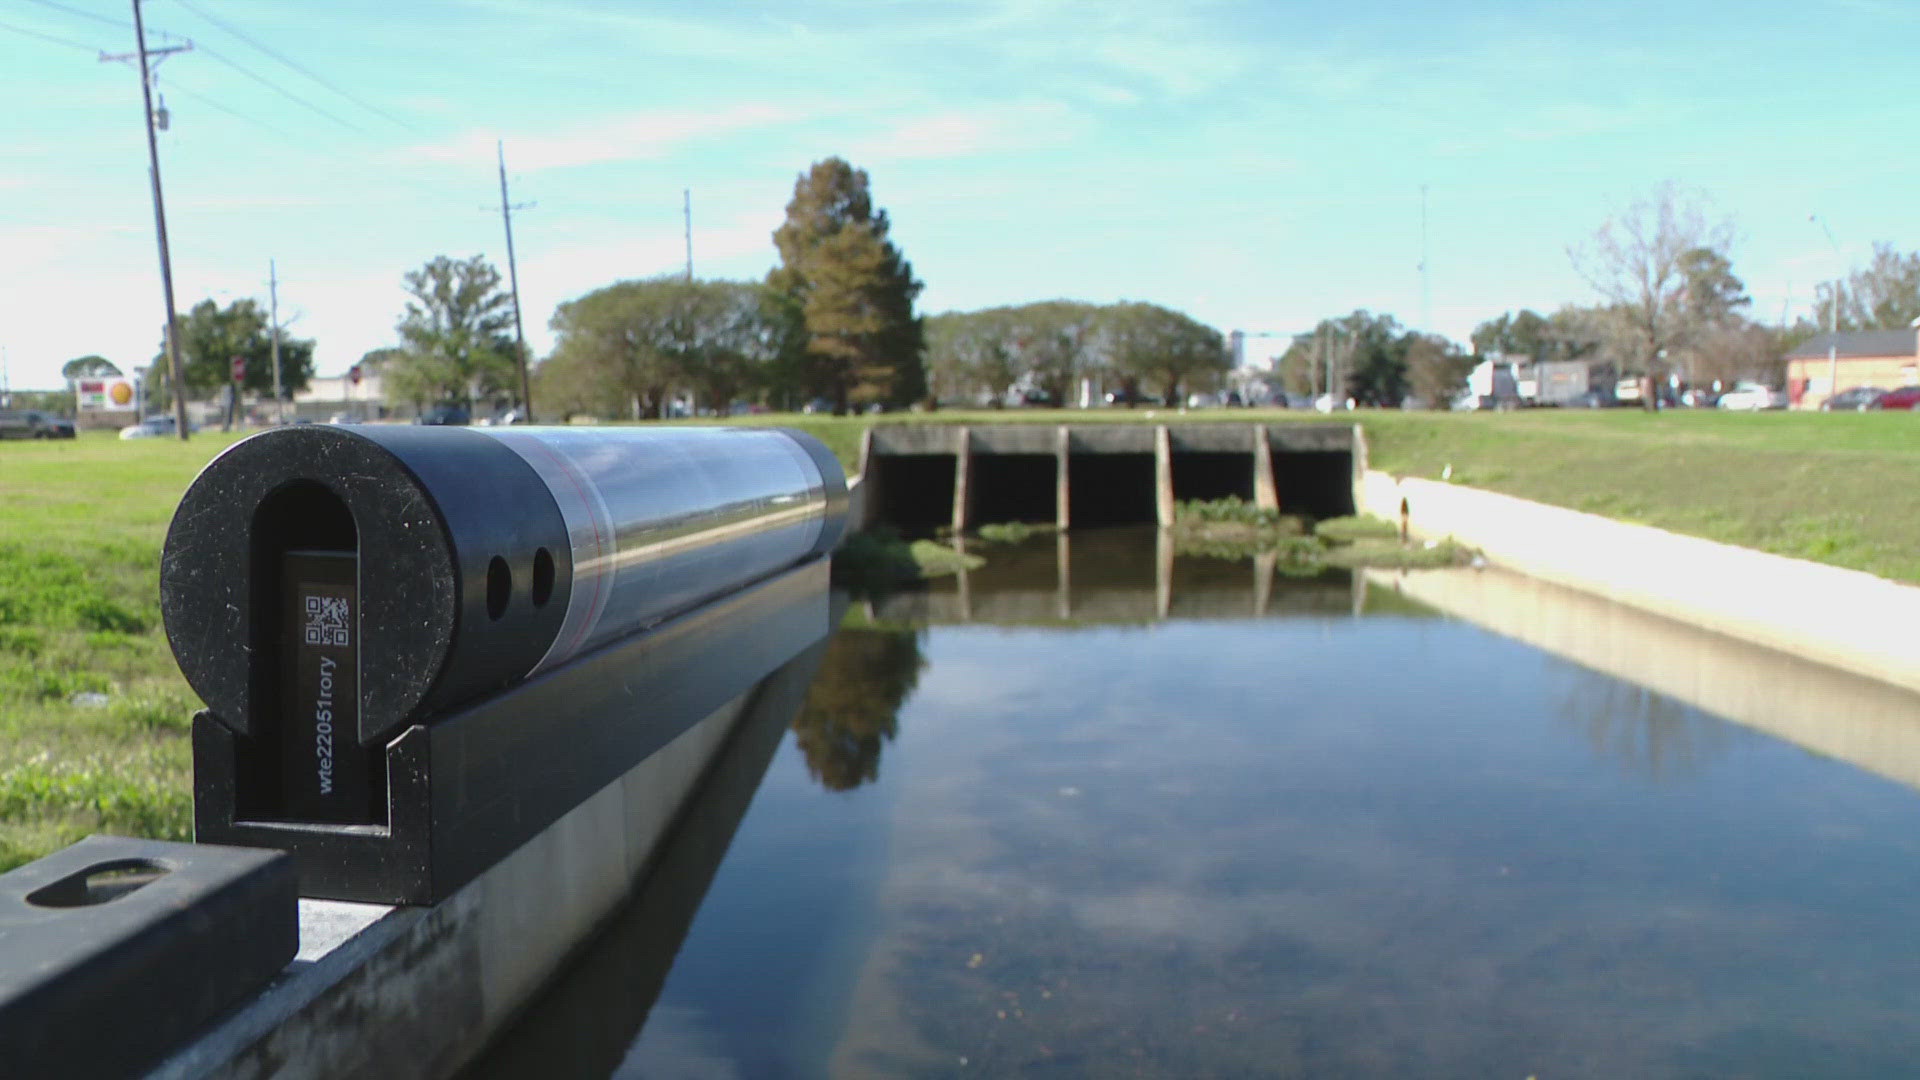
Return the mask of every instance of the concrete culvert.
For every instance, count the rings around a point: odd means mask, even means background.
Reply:
[[[1069,459],[1070,519],[1072,528],[1156,522],[1155,479],[1155,459],[1151,453],[1118,453],[1114,454],[1072,454]]]
[[[1053,454],[978,454],[972,459],[970,480],[973,502],[969,519],[973,525],[1012,522],[1051,524],[1057,520],[1058,462]]]

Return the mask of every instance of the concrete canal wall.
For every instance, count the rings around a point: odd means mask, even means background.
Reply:
[[[1862,573],[1727,545],[1467,487],[1364,470],[1355,487],[1358,511],[1393,520],[1404,515],[1413,536],[1454,539],[1481,550],[1489,561],[1541,579],[1910,690],[1920,690],[1920,589]]]

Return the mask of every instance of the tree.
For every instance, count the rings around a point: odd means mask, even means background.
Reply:
[[[1701,250],[1723,261],[1732,241],[1732,226],[1724,221],[1710,221],[1702,201],[1667,182],[1604,223],[1586,244],[1568,250],[1576,269],[1607,302],[1597,311],[1596,325],[1625,367],[1658,379],[1668,363],[1668,356],[1689,346],[1709,324],[1689,303],[1689,267],[1702,267]],[[1657,408],[1657,396],[1643,395],[1647,409]]]
[[[1839,330],[1903,329],[1913,325],[1920,316],[1920,253],[1901,254],[1889,242],[1875,243],[1873,260],[1866,268],[1853,271],[1840,291]],[[1815,308],[1815,322],[1818,330],[1823,331],[1828,327],[1835,290],[1832,282],[1819,286]]]
[[[1312,332],[1297,335],[1279,363],[1282,380],[1291,392],[1315,395],[1330,393],[1337,399],[1351,398],[1365,404],[1396,405],[1407,392],[1405,351],[1407,346],[1400,324],[1391,316],[1358,309],[1344,318],[1323,320]]]
[[[270,395],[274,387],[272,328],[266,312],[254,299],[236,300],[223,309],[213,299],[206,299],[176,318],[185,380],[190,393],[205,396],[230,382],[232,361],[236,356],[247,362],[241,389]],[[279,352],[281,390],[285,396],[305,387],[312,375],[313,341],[290,338],[282,327]],[[161,347],[150,371],[150,382],[164,385],[168,378],[163,329]]]
[[[1070,397],[1077,379],[1094,374],[1102,359],[1094,349],[1100,310],[1091,304],[1066,300],[1052,300],[1028,304],[1008,310],[1008,323],[1028,381],[1054,404],[1064,404]]]
[[[1688,349],[1686,376],[1691,383],[1701,385],[1717,382],[1728,387],[1741,380],[1750,380],[1776,386],[1782,385],[1785,373],[1784,355],[1787,350],[1779,332],[1743,320],[1732,324],[1710,329],[1700,335]]]
[[[388,400],[424,405],[435,403],[465,403],[494,396],[517,397],[511,297],[501,286],[501,274],[479,254],[460,262],[441,254],[403,278],[410,299],[396,327],[403,351],[386,359],[381,375]]]
[[[1445,410],[1466,388],[1468,376],[1475,365],[1476,356],[1462,353],[1448,341],[1435,335],[1409,333],[1404,352],[1407,384],[1413,395],[1431,409]]]
[[[657,419],[675,393],[691,390],[702,404],[722,410],[746,390],[765,384],[800,341],[792,310],[766,287],[755,283],[686,280],[677,274],[617,283],[560,305],[550,324],[559,336],[553,355],[539,366],[543,391],[562,410]]]
[[[1699,330],[1734,327],[1745,320],[1742,309],[1750,307],[1751,299],[1745,293],[1744,283],[1732,273],[1729,261],[1721,252],[1701,246],[1683,253],[1678,264],[1684,279],[1683,303],[1685,311]]]
[[[119,377],[124,374],[117,365],[98,355],[87,355],[66,362],[61,369],[62,378],[70,382],[84,378],[96,378]]]
[[[792,308],[778,302],[763,284],[731,281],[681,281],[676,292],[668,345],[682,383],[692,390],[700,404],[724,413],[736,398],[766,383],[769,370],[794,344],[797,338],[789,319]]]
[[[934,398],[969,400],[984,396],[994,408],[1004,403],[1004,395],[1020,376],[1002,308],[971,312],[947,312],[924,320],[925,357],[923,366]]]
[[[850,405],[880,402],[903,405],[925,395],[923,323],[913,312],[913,304],[923,286],[913,278],[911,266],[888,238],[890,226],[886,211],[873,209],[867,175],[836,156],[819,162],[797,179],[784,224],[772,235],[783,264],[769,273],[768,284],[798,301],[808,336],[806,377],[811,389],[830,398],[836,413],[845,413]]]
[[[1115,371],[1124,379],[1155,385],[1165,405],[1176,405],[1182,398],[1182,385],[1197,377],[1205,378],[1225,373],[1232,365],[1222,334],[1182,313],[1150,303],[1122,302],[1102,310],[1099,322],[1101,336]]]
[[[1542,359],[1553,349],[1553,327],[1548,319],[1529,309],[1524,309],[1517,313],[1504,313],[1497,318],[1480,323],[1471,333],[1470,340],[1474,353],[1483,356],[1497,354],[1510,359]]]

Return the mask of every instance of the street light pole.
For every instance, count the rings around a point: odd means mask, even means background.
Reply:
[[[1838,393],[1837,380],[1837,314],[1840,295],[1840,279],[1836,275],[1829,299],[1830,312],[1829,329],[1829,379],[1827,401],[1831,401]],[[1817,214],[1811,214],[1809,219],[1820,225],[1837,257],[1843,258],[1837,243],[1825,220]]]

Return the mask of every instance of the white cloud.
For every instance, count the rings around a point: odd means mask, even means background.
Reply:
[[[1057,144],[1073,136],[1075,127],[1066,108],[1056,103],[1034,103],[964,112],[949,112],[900,120],[890,125],[882,134],[854,147],[856,161],[959,158]]]
[[[400,159],[411,162],[479,162],[493,157],[496,139],[505,140],[514,171],[562,169],[614,162],[659,159],[696,140],[744,130],[766,127],[794,120],[793,109],[766,104],[746,104],[712,112],[658,112],[577,122],[543,133],[469,131],[448,141],[401,150]]]

